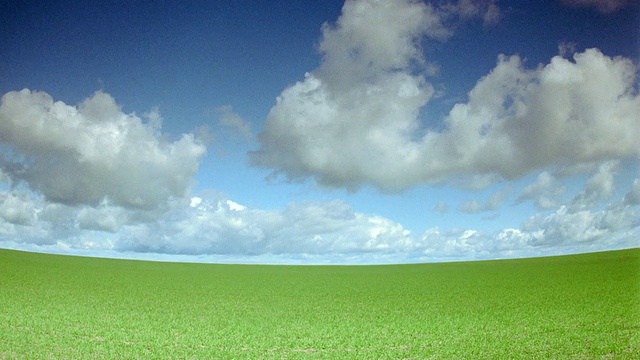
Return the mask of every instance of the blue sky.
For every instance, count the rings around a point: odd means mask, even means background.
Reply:
[[[640,4],[636,1],[563,0],[528,2],[462,0],[433,2],[356,0],[263,3],[252,1],[171,2],[114,2],[2,3],[0,10],[0,95],[0,247],[71,254],[190,261],[292,263],[377,263],[483,259],[535,256],[638,247],[640,219],[640,116],[637,70],[640,59]]]

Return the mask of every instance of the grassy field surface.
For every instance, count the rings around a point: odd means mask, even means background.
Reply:
[[[581,358],[640,359],[640,249],[569,256],[514,260],[387,266],[273,266],[166,263],[73,257],[0,250],[0,359],[159,358],[352,358],[357,359],[450,358]]]

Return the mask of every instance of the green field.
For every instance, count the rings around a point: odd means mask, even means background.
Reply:
[[[85,358],[350,358],[358,359],[450,358],[617,358],[640,359],[640,249],[547,258],[457,263],[378,266],[275,266],[166,263],[73,257],[0,250],[0,359]]]

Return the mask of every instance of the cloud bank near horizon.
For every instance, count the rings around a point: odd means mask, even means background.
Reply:
[[[490,232],[473,229],[432,227],[421,233],[413,233],[398,223],[385,217],[357,212],[348,204],[342,201],[291,203],[282,210],[264,210],[247,208],[214,191],[206,191],[192,197],[188,203],[174,201],[169,209],[151,219],[138,212],[115,206],[72,206],[48,202],[43,196],[20,190],[0,191],[0,245],[11,248],[85,254],[135,254],[139,257],[158,258],[157,254],[204,257],[208,255],[236,258],[238,262],[284,262],[288,259],[300,259],[313,263],[392,263],[524,257],[636,247],[640,224],[640,179],[635,179],[630,190],[616,198],[614,179],[617,163],[610,162],[595,170],[585,183],[583,190],[551,211],[536,213],[517,227]],[[532,196],[532,189],[541,189],[555,181],[541,181],[540,177],[522,191],[521,195]],[[541,190],[538,197],[547,193]]]

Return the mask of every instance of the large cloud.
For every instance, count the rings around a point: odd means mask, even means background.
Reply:
[[[4,94],[0,108],[0,144],[2,151],[0,168],[14,185],[24,183],[32,190],[43,194],[48,201],[71,205],[88,205],[113,204],[126,208],[152,210],[165,206],[170,199],[183,197],[188,194],[192,179],[198,168],[200,158],[207,149],[192,134],[184,135],[172,143],[160,134],[160,119],[156,112],[150,113],[145,121],[134,114],[124,114],[110,95],[99,91],[76,107],[54,101],[47,93],[26,90]],[[114,228],[106,219],[100,224],[90,220],[91,215],[87,213],[81,222],[91,227]],[[27,221],[20,215],[15,215],[17,221]]]
[[[451,34],[442,22],[447,19],[431,7],[413,1],[383,2],[362,0],[347,2],[335,26],[325,26],[319,48],[323,53],[323,62],[318,69],[305,75],[305,79],[284,90],[271,110],[259,138],[261,149],[250,154],[251,163],[285,175],[289,179],[314,178],[323,185],[355,189],[366,184],[390,191],[400,190],[420,184],[438,182],[458,176],[491,175],[512,179],[549,166],[565,166],[638,156],[640,132],[640,98],[634,88],[636,68],[628,58],[606,56],[594,48],[575,54],[572,61],[557,55],[546,65],[527,70],[519,56],[499,56],[496,67],[479,81],[469,93],[468,102],[455,105],[444,120],[445,128],[441,131],[428,129],[421,125],[420,111],[428,105],[434,91],[424,76],[426,69],[420,46],[422,37],[445,38]]]

